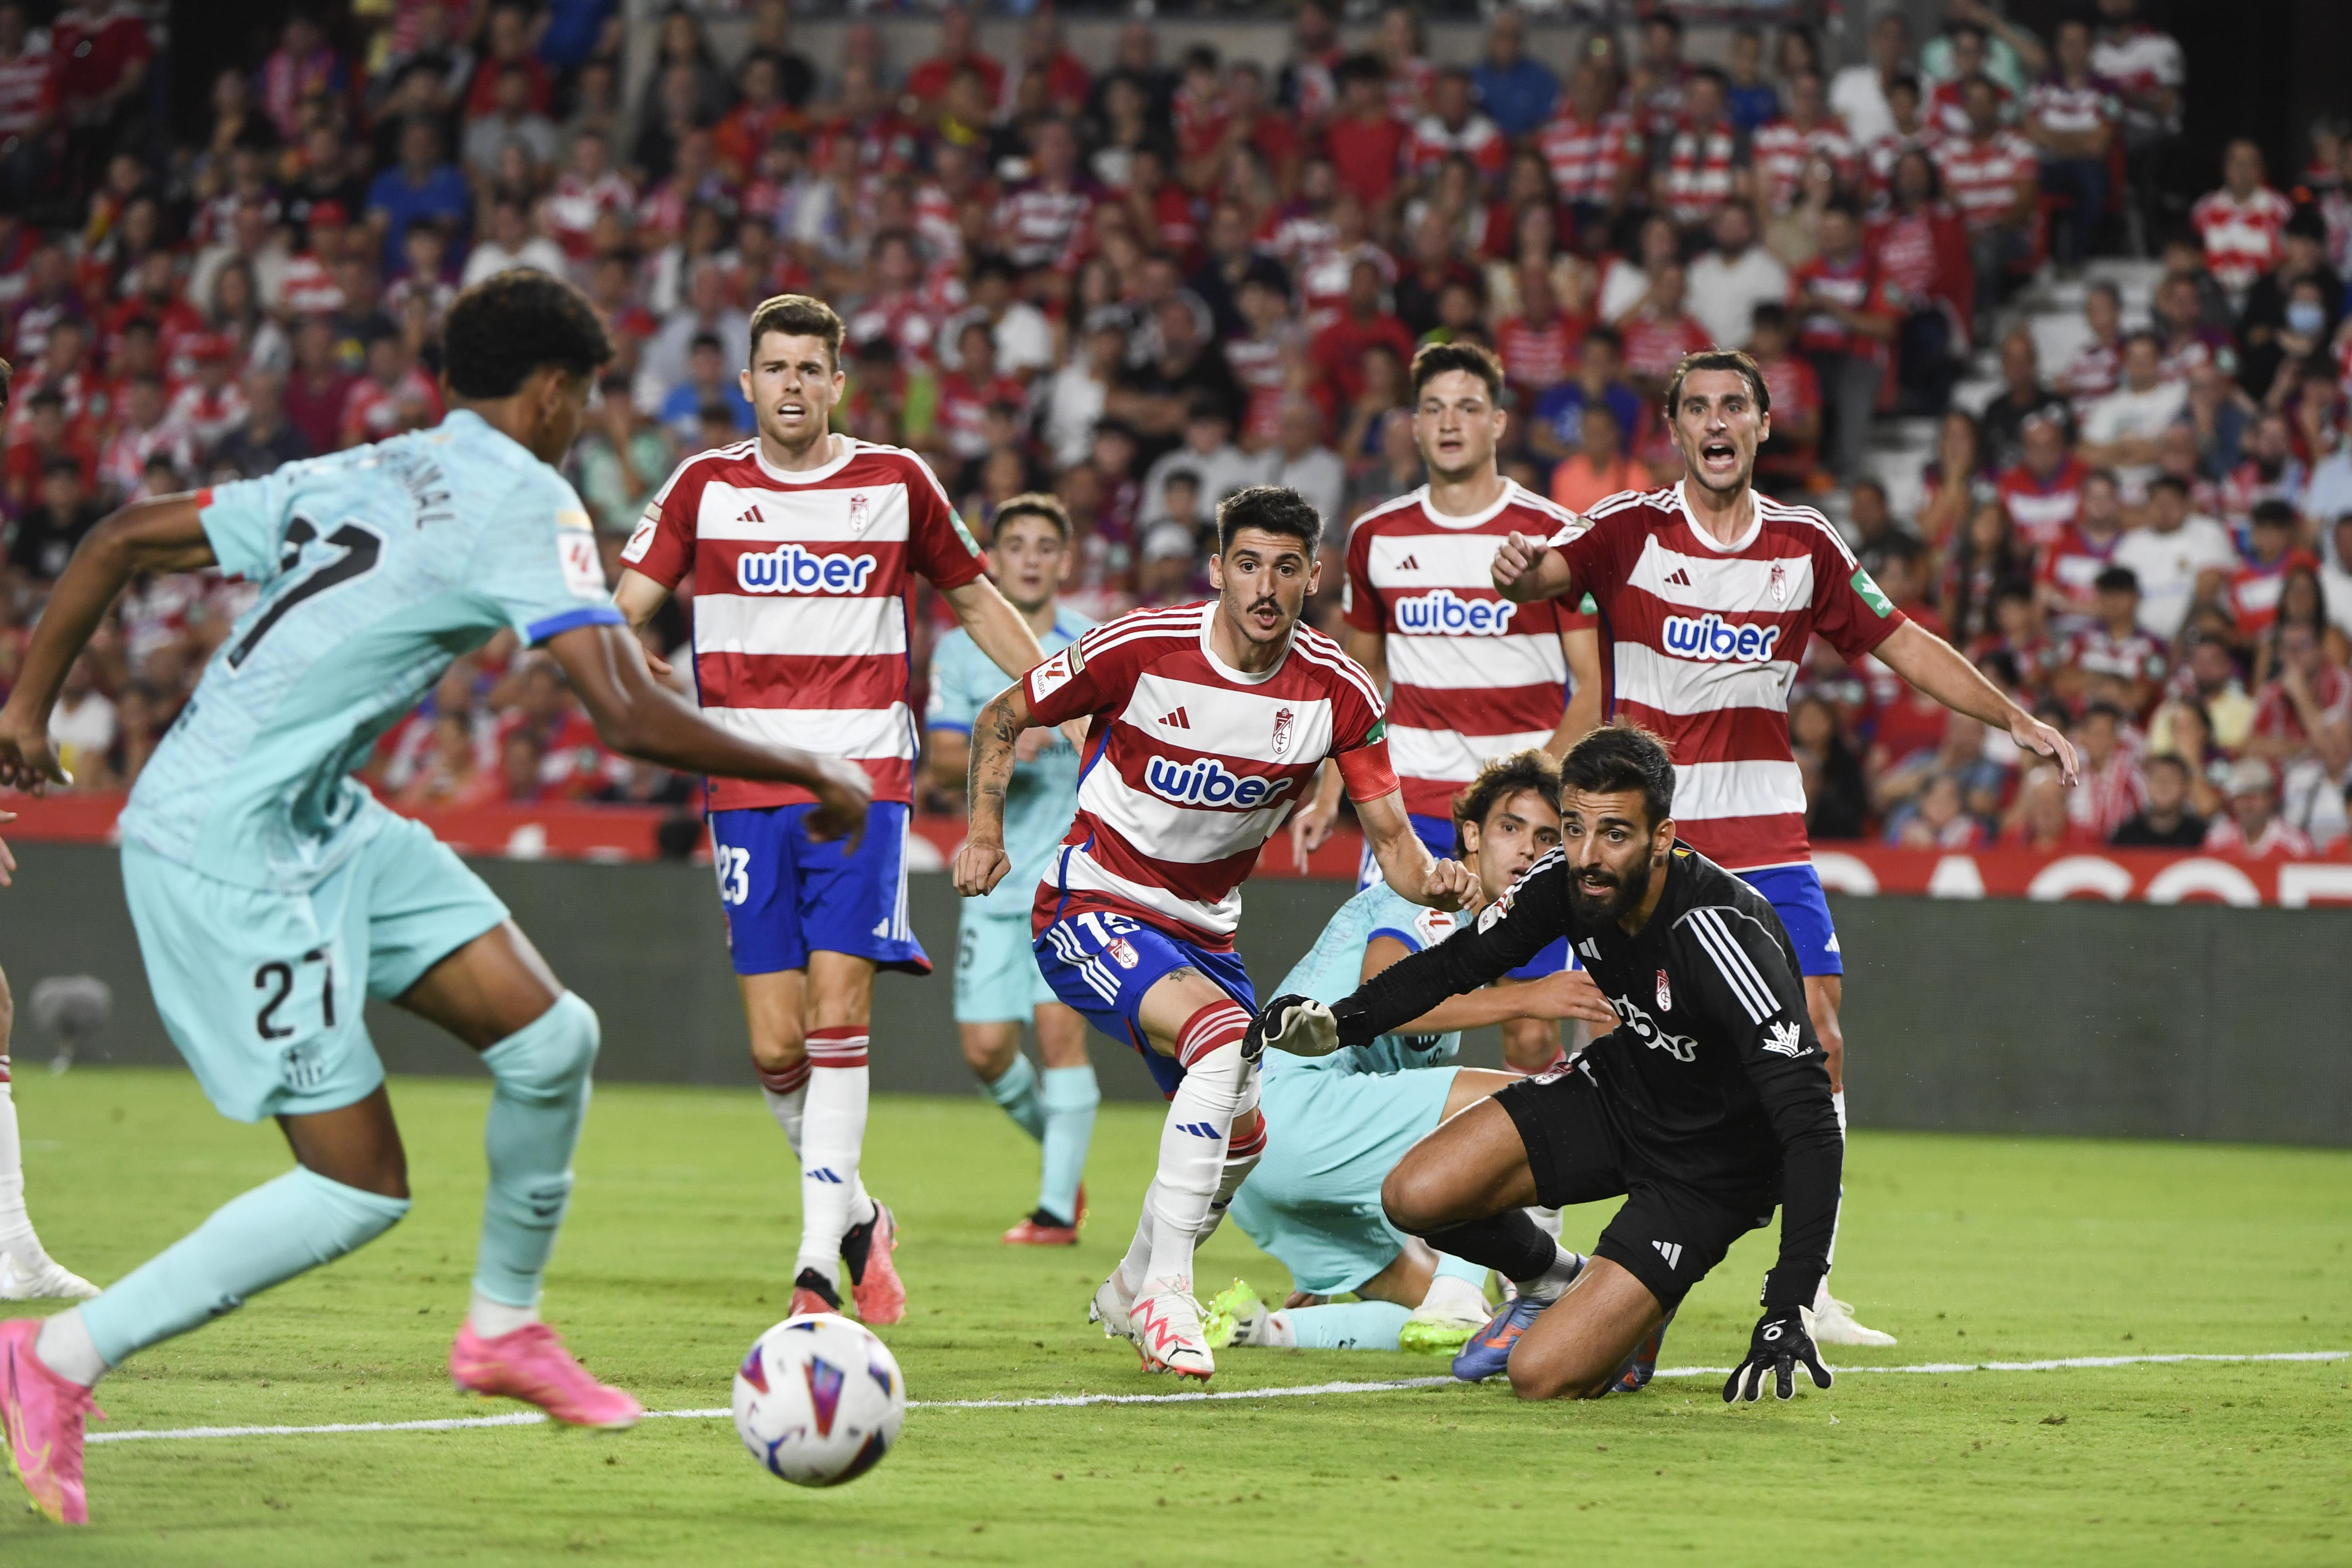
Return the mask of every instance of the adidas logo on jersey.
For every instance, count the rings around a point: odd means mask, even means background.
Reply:
[[[1177,729],[1191,729],[1191,725],[1184,708],[1181,706],[1165,715],[1158,722],[1163,726]]]
[[[1502,600],[1465,599],[1450,589],[1442,588],[1397,600],[1394,609],[1397,630],[1407,634],[1494,636],[1505,635],[1519,605]]]
[[[1720,615],[1711,612],[1697,619],[1675,615],[1664,618],[1662,639],[1666,651],[1688,658],[1708,661],[1769,662],[1783,628],[1777,626],[1767,627],[1727,622]]]
[[[744,510],[736,521],[740,522],[745,522],[764,525],[765,520],[761,514],[758,506],[754,504]]]
[[[1687,574],[1686,569],[1679,568],[1664,579],[1665,584],[1688,588],[1695,586]]]
[[[1145,783],[1153,794],[1176,804],[1245,808],[1263,806],[1293,785],[1295,779],[1270,780],[1261,777],[1234,774],[1214,757],[1189,763],[1154,756],[1147,763]]]
[[[1421,570],[1416,558],[1412,554],[1408,554],[1396,564],[1395,570],[1402,572],[1416,572]]]
[[[876,555],[817,554],[789,542],[766,552],[748,552],[737,559],[738,585],[746,593],[783,594],[862,594],[878,563]]]
[[[1677,1268],[1684,1249],[1682,1244],[1661,1241],[1653,1241],[1652,1246],[1667,1263],[1670,1269]]]

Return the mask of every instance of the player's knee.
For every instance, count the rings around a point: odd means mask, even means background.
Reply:
[[[1381,1192],[1382,1207],[1391,1224],[1411,1235],[1424,1235],[1440,1225],[1438,1180],[1434,1173],[1423,1173],[1410,1157],[1392,1169],[1383,1182]]]
[[[601,1026],[595,1011],[574,993],[566,992],[537,1020],[483,1053],[483,1059],[503,1092],[531,1100],[554,1101],[575,1095],[589,1078],[600,1045]]]
[[[750,1033],[751,1052],[756,1068],[764,1073],[780,1073],[797,1068],[806,1059],[806,1026],[799,1017],[782,1016],[771,1018],[753,1018]]]
[[[984,1082],[992,1083],[1011,1068],[1018,1045],[1018,1031],[969,1026],[961,1031],[960,1042],[963,1057],[971,1069]]]

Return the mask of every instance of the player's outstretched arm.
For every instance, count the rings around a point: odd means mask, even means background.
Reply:
[[[1015,744],[1021,733],[1037,722],[1031,711],[1025,682],[1016,681],[989,701],[975,720],[970,740],[971,761],[967,780],[969,819],[967,837],[951,868],[953,883],[961,897],[977,897],[992,889],[1011,868],[1003,842],[1005,795],[1013,770]]]
[[[1524,603],[1559,597],[1570,592],[1573,577],[1566,558],[1541,538],[1531,538],[1514,531],[1498,549],[1490,570],[1495,587],[1507,601]]]
[[[1456,860],[1433,858],[1413,830],[1402,804],[1401,790],[1393,789],[1374,798],[1357,801],[1357,809],[1368,843],[1389,887],[1401,896],[1421,905],[1449,910],[1475,910],[1482,896],[1475,875]]]
[[[2063,733],[2041,721],[2000,692],[1949,643],[1913,622],[1906,622],[1885,638],[1875,649],[1876,656],[1914,686],[1948,707],[2008,731],[2021,747],[2057,762],[2063,783],[2071,787],[2079,781],[2079,764],[2074,746]]]
[[[942,593],[978,647],[1015,682],[1046,657],[1032,628],[992,581],[983,576]],[[1061,727],[1064,736],[1083,754],[1086,741],[1086,722],[1074,719]]]
[[[655,679],[635,635],[622,626],[604,624],[575,627],[551,637],[544,646],[562,666],[605,744],[625,754],[677,770],[765,783],[802,785],[818,795],[819,808],[808,816],[812,834],[828,839],[860,833],[873,790],[865,771],[850,761],[751,741],[718,725]]]
[[[215,550],[201,526],[197,496],[184,493],[132,503],[104,519],[83,540],[51,594],[36,629],[16,687],[0,714],[0,784],[39,793],[48,782],[69,783],[47,740],[49,718],[63,679],[127,582],[140,572],[171,573],[215,565]]]

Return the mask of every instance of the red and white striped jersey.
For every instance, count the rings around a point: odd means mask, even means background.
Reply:
[[[2225,186],[2208,193],[2192,206],[2189,216],[2202,241],[2209,271],[2223,289],[2235,292],[2245,289],[2277,265],[2283,255],[2283,230],[2293,211],[2286,198],[2272,187],[2261,186],[2241,202]]]
[[[50,50],[46,37],[32,39],[15,57],[0,58],[0,137],[17,137],[27,133],[43,114],[54,115],[59,107],[59,79],[56,57]]]
[[[1631,116],[1621,111],[1606,111],[1591,121],[1580,121],[1565,109],[1538,132],[1537,144],[1549,167],[1557,198],[1569,204],[1606,206],[1612,200],[1621,172],[1641,162],[1642,145]]]
[[[1677,130],[1669,142],[1664,171],[1665,205],[1675,221],[1685,227],[1706,221],[1734,198],[1738,174],[1737,137],[1731,127],[1725,123],[1703,132],[1687,124]]]
[[[693,631],[698,701],[714,721],[750,739],[856,760],[872,778],[876,800],[908,802],[918,735],[909,700],[908,599],[918,574],[944,591],[972,581],[984,570],[982,556],[928,465],[909,451],[835,436],[839,456],[819,468],[784,473],[765,461],[755,438],[688,458],[657,492],[621,554],[629,566],[669,589],[694,574]],[[711,780],[712,809],[793,805],[814,798],[800,786]]]
[[[1350,530],[1342,609],[1350,627],[1382,635],[1391,685],[1390,745],[1410,814],[1449,816],[1454,795],[1494,756],[1546,743],[1559,724],[1570,692],[1560,634],[1594,624],[1557,602],[1513,605],[1495,593],[1490,574],[1494,553],[1509,532],[1544,539],[1573,522],[1574,513],[1507,480],[1502,497],[1485,511],[1462,517],[1436,513],[1428,505],[1426,486],[1365,513]]]
[[[1740,870],[1808,861],[1804,786],[1789,743],[1787,698],[1811,637],[1818,634],[1851,662],[1868,655],[1906,619],[1878,589],[1832,525],[1817,511],[1753,496],[1754,520],[1741,541],[1722,545],[1696,523],[1680,485],[1611,497],[1554,536],[1580,588],[1595,600],[1601,626],[1609,710],[1658,733],[1676,765],[1674,818],[1682,839],[1727,868]]]
[[[1244,674],[1218,658],[1210,642],[1216,601],[1137,612],[1094,627],[1024,678],[1031,713],[1041,722],[1091,721],[1074,824],[1038,889],[1033,916],[1037,930],[1076,911],[1099,910],[1125,914],[1205,949],[1228,950],[1241,913],[1240,889],[1262,848],[1305,792],[1326,756],[1338,759],[1352,796],[1360,801],[1392,792],[1381,703],[1369,676],[1326,637],[1301,624],[1281,662],[1263,675]]]
[[[1750,134],[1750,163],[1774,212],[1784,211],[1795,201],[1807,163],[1816,156],[1826,159],[1836,168],[1841,183],[1851,183],[1859,176],[1862,160],[1854,142],[1832,121],[1805,128],[1784,117],[1759,127]]]
[[[1470,159],[1480,174],[1490,180],[1502,174],[1510,150],[1509,142],[1492,120],[1474,111],[1460,128],[1449,128],[1437,114],[1419,116],[1404,146],[1403,160],[1407,172],[1416,179],[1432,177],[1449,156],[1458,153]]]
[[[2003,219],[2015,208],[2019,181],[2038,178],[2039,162],[2032,144],[2018,132],[2002,129],[1980,143],[1965,137],[1952,137],[1938,143],[1935,155],[1948,197],[1970,230],[1979,230]]]
[[[1008,257],[1020,268],[1053,267],[1066,271],[1075,268],[1087,239],[1087,225],[1102,194],[1089,182],[1075,183],[1057,188],[1041,179],[1024,182],[1010,189],[997,205],[991,228]]]

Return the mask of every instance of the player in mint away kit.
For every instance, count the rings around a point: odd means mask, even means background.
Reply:
[[[758,427],[753,438],[688,457],[660,489],[625,549],[615,603],[640,627],[691,574],[696,694],[707,715],[730,731],[850,758],[869,776],[874,804],[862,835],[839,846],[809,845],[801,820],[819,804],[805,791],[713,777],[709,817],[730,946],[762,1093],[799,1164],[802,1209],[791,1312],[840,1311],[845,1271],[859,1318],[872,1325],[902,1321],[907,1291],[893,1262],[896,1220],[867,1191],[860,1169],[869,1108],[868,1055],[874,983],[880,969],[927,975],[931,968],[908,920],[906,852],[919,731],[911,706],[910,616],[919,579],[929,582],[1008,680],[1044,659],[1034,631],[985,575],[980,551],[921,457],[832,431],[829,421],[846,387],[839,358],[845,325],[828,304],[788,293],[765,300],[751,317],[751,363],[740,375]]]
[[[1688,475],[1675,486],[1609,497],[1547,539],[1512,532],[1495,554],[1490,576],[1498,592],[1516,603],[1588,596],[1597,606],[1611,666],[1611,713],[1659,733],[1676,764],[1684,837],[1694,848],[1748,880],[1770,900],[1791,937],[1813,1026],[1822,1041],[1843,1126],[1842,955],[1806,837],[1804,785],[1788,741],[1787,698],[1810,639],[1818,635],[1851,662],[1873,656],[1940,703],[2008,732],[2021,749],[2054,758],[2069,784],[2078,770],[2069,741],[2009,700],[1947,642],[1908,619],[1886,599],[1827,520],[1811,509],[1783,505],[1752,489],[1756,448],[1770,436],[1770,390],[1752,358],[1733,351],[1708,351],[1685,355],[1668,386],[1665,410]],[[1830,1294],[1825,1276],[1810,1327],[1823,1342],[1887,1345],[1893,1337],[1863,1326]]]
[[[1084,719],[1088,726],[1075,823],[1035,891],[1032,925],[1039,967],[1060,997],[1102,1027],[1130,1038],[1171,1100],[1156,1171],[1128,1255],[1095,1295],[1094,1317],[1135,1343],[1144,1368],[1206,1379],[1214,1369],[1192,1289],[1193,1250],[1265,1148],[1255,1055],[1241,1048],[1255,997],[1232,942],[1241,913],[1240,884],[1326,757],[1336,759],[1390,887],[1414,902],[1454,909],[1475,899],[1475,880],[1458,862],[1435,860],[1412,832],[1387,760],[1381,708],[1369,678],[1329,640],[1298,620],[1315,584],[1321,518],[1295,489],[1256,485],[1221,503],[1212,602],[1134,613],[1092,629],[989,702],[973,727],[970,833],[954,863],[955,887],[968,899],[992,890],[1010,870],[1003,816],[1017,742],[1024,730]]]
[[[1562,842],[1457,936],[1395,963],[1330,1007],[1297,995],[1277,998],[1251,1026],[1254,1040],[1307,1054],[1363,1044],[1499,975],[1565,934],[1621,1021],[1568,1064],[1477,1103],[1413,1147],[1386,1180],[1383,1208],[1397,1227],[1515,1281],[1520,1295],[1456,1357],[1455,1374],[1474,1379],[1506,1370],[1521,1397],[1598,1396],[1616,1386],[1640,1352],[1738,1237],[1782,1211],[1780,1258],[1763,1282],[1763,1315],[1724,1395],[1755,1397],[1764,1371],[1777,1372],[1780,1397],[1791,1396],[1793,1365],[1805,1363],[1818,1386],[1830,1386],[1801,1314],[1822,1275],[1837,1208],[1843,1142],[1787,930],[1762,894],[1675,839],[1675,771],[1661,742],[1644,731],[1608,725],[1580,741],[1562,764]],[[1566,1251],[1522,1211],[1530,1204],[1556,1206],[1626,1197],[1587,1260]]]
[[[1035,1209],[1002,1237],[1011,1245],[1076,1245],[1084,1211],[1083,1173],[1100,1094],[1086,1048],[1086,1020],[1058,998],[1040,973],[1031,945],[1030,908],[1034,888],[1074,817],[1078,771],[1077,751],[1056,731],[1040,728],[1022,735],[1005,802],[1005,838],[1013,870],[995,890],[962,907],[954,973],[954,1012],[964,1056],[993,1100],[1043,1148],[1040,1189]],[[1057,605],[1055,596],[1069,565],[1070,521],[1061,500],[1050,493],[1015,495],[995,509],[988,553],[992,576],[1050,655],[1070,645],[1092,622]],[[971,727],[986,702],[1007,685],[1003,673],[961,627],[934,645],[926,719],[933,778],[941,791],[961,792],[969,769]],[[1034,1017],[1043,1072],[1019,1051],[1022,1024]]]
[[[1313,1058],[1276,1052],[1264,1059],[1262,1110],[1279,1132],[1230,1206],[1234,1223],[1289,1270],[1297,1291],[1291,1306],[1272,1311],[1241,1281],[1209,1303],[1210,1344],[1454,1352],[1488,1320],[1484,1268],[1440,1254],[1390,1225],[1381,1208],[1381,1185],[1406,1151],[1451,1116],[1514,1082],[1519,1075],[1454,1067],[1462,1030],[1514,1017],[1577,1018],[1613,1026],[1615,1016],[1586,973],[1558,969],[1531,983],[1508,980],[1454,998],[1369,1043]],[[1559,841],[1558,763],[1533,748],[1490,760],[1454,800],[1457,850],[1491,902]],[[1280,991],[1334,1004],[1392,963],[1450,937],[1458,917],[1406,902],[1381,883],[1357,892],[1335,915],[1311,951],[1281,983]],[[1311,1304],[1314,1297],[1356,1294],[1356,1303]]]
[[[402,1142],[362,1014],[370,996],[389,1000],[443,1026],[478,1053],[494,1083],[485,1140],[490,1170],[471,1304],[448,1356],[460,1388],[524,1399],[577,1426],[625,1426],[642,1413],[634,1398],[592,1379],[537,1316],[541,1282],[565,1210],[600,1032],[594,1012],[557,981],[489,889],[428,831],[380,805],[350,774],[455,659],[505,628],[547,648],[569,677],[608,745],[668,767],[806,783],[825,799],[814,830],[854,830],[869,800],[865,775],[849,765],[738,738],[713,725],[657,682],[608,595],[586,510],[553,468],[580,432],[591,378],[611,350],[586,297],[546,274],[516,270],[467,289],[446,316],[445,379],[454,410],[439,426],[246,481],[128,506],[94,528],[58,584],[0,720],[0,784],[36,789],[63,778],[46,731],[63,676],[133,573],[218,569],[260,585],[139,780],[121,823],[125,889],[159,1013],[210,1100],[235,1120],[277,1118],[297,1162],[293,1170],[220,1207],[197,1229],[78,1309],[0,1325],[0,1413],[12,1466],[44,1514],[66,1523],[87,1521],[80,1458],[92,1384],[131,1354],[237,1307],[252,1295],[369,1242],[410,1207]]]

